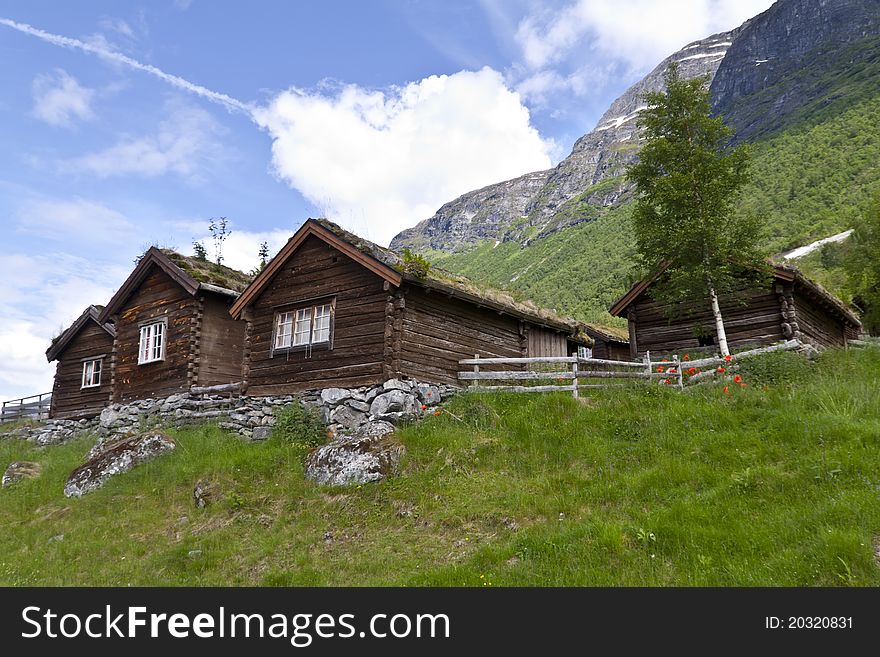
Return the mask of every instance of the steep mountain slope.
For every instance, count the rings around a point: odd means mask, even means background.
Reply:
[[[399,235],[391,244],[418,249],[448,269],[520,291],[541,302],[595,321],[607,320],[606,301],[625,289],[631,278],[632,239],[625,218],[631,196],[621,175],[624,165],[636,157],[636,121],[638,100],[645,89],[656,88],[667,61],[700,62],[712,79],[711,90],[715,109],[740,131],[737,138],[754,143],[753,180],[743,194],[739,210],[765,219],[768,249],[775,253],[848,228],[853,214],[860,212],[872,192],[880,189],[880,129],[875,118],[880,107],[880,0],[783,0],[732,32],[705,39],[677,52],[615,102],[592,132],[578,140],[570,156],[551,171],[532,174],[527,187],[518,179],[516,204],[508,202],[505,183],[464,195],[440,209],[438,215]],[[492,206],[493,224],[481,221]],[[689,61],[689,51],[702,56]]]

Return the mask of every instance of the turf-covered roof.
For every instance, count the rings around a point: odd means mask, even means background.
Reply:
[[[253,277],[243,272],[209,261],[190,256],[186,256],[169,249],[161,249],[162,253],[190,276],[198,282],[213,285],[240,293],[249,285]]]

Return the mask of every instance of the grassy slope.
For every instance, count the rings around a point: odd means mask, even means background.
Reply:
[[[809,114],[810,122],[797,124],[755,145],[751,184],[744,190],[739,210],[765,218],[768,252],[776,253],[849,228],[854,215],[863,211],[872,193],[880,191],[877,163],[880,159],[880,96],[873,96],[832,114]],[[605,311],[627,288],[632,279],[634,244],[627,220],[629,210],[625,207],[601,211],[601,217],[534,241],[524,249],[513,243],[504,243],[495,248],[490,240],[471,251],[451,255],[432,252],[428,257],[445,268],[490,284],[516,290],[540,303],[591,321],[610,321]],[[825,271],[820,265],[813,273],[825,279]],[[833,283],[841,278],[832,274],[826,278]],[[832,286],[832,290],[845,296],[845,291]]]
[[[880,533],[880,378],[880,352],[829,353],[812,367],[786,353],[745,374],[751,386],[726,398],[717,386],[680,393],[660,387],[597,393],[581,404],[566,396],[462,396],[449,405],[450,412],[400,432],[409,451],[401,478],[350,490],[318,489],[302,480],[302,448],[271,439],[263,444],[245,444],[213,427],[176,433],[178,451],[109,482],[105,488],[81,499],[66,500],[61,494],[64,478],[88,450],[86,441],[40,450],[17,441],[0,441],[0,465],[22,457],[44,463],[44,476],[0,492],[0,584],[125,584],[460,585],[880,585],[873,545]],[[221,498],[206,509],[194,509],[190,496],[195,481],[206,476],[219,483]],[[795,381],[789,386],[772,383],[782,372]],[[806,368],[816,377],[803,379]]]

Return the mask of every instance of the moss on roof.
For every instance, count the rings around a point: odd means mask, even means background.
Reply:
[[[572,335],[584,340],[584,329],[587,325],[569,317],[562,316],[551,310],[539,306],[530,300],[520,298],[507,291],[482,285],[466,278],[432,265],[425,276],[415,276],[408,272],[403,257],[396,252],[353,234],[327,219],[319,218],[314,221],[357,249],[401,273],[406,281],[447,292],[455,296],[477,303],[483,303],[507,310],[512,314],[525,317],[535,321],[566,328],[572,330]]]
[[[613,340],[628,343],[629,341],[629,336],[628,329],[614,326],[591,324],[586,324],[588,330],[607,340]]]
[[[189,256],[185,256],[170,249],[161,249],[162,253],[196,281],[228,289],[240,293],[248,286],[253,279],[249,274],[209,261]]]

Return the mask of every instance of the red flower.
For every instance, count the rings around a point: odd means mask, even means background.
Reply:
[[[436,416],[440,416],[441,415],[441,411],[438,410],[434,412],[435,417]]]
[[[725,373],[726,371],[727,370],[723,367],[719,366],[716,371],[719,373]]]
[[[687,373],[692,376],[696,374],[697,370],[695,367],[692,367],[687,370]]]
[[[422,403],[421,408],[422,410],[426,410],[427,409],[427,405],[423,404]]]
[[[683,355],[683,359],[684,361],[688,361],[689,360],[689,356],[687,353]]]
[[[725,395],[730,395],[728,386],[725,386],[723,390],[723,391]]]
[[[726,355],[724,358],[724,360],[729,362],[732,360],[732,356],[730,355]]]
[[[657,370],[658,373],[660,373],[664,372],[664,368],[662,367],[658,367]]]
[[[669,379],[665,379],[664,382],[667,385],[671,384],[671,380]]]
[[[734,380],[735,383],[740,383],[742,380],[742,378],[739,374],[735,375],[733,380]]]
[[[672,373],[673,374],[677,373],[677,369],[675,368],[669,368],[668,373]]]

